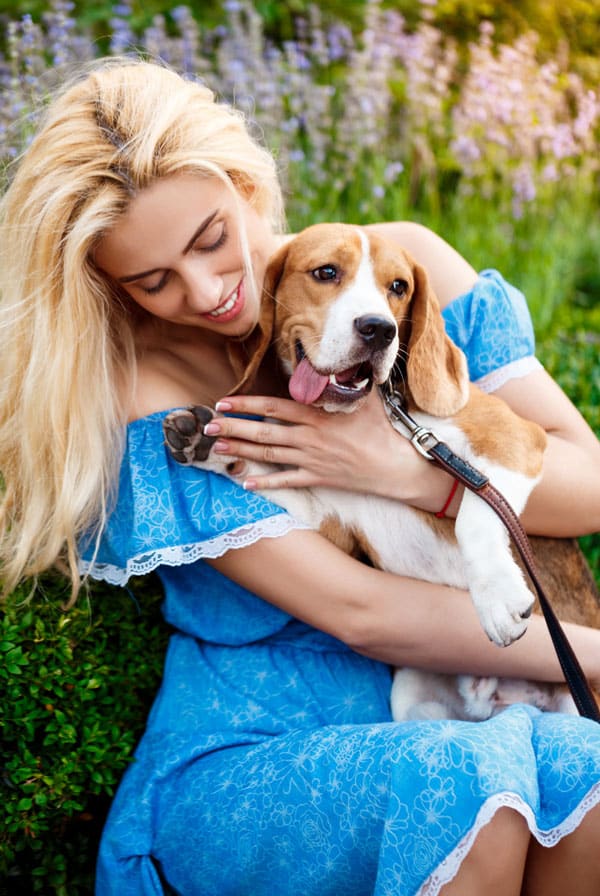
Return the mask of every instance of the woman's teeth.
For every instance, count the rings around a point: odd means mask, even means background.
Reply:
[[[224,304],[213,311],[209,313],[211,317],[218,317],[223,314],[231,310],[234,306],[238,298],[239,286],[228,300]]]

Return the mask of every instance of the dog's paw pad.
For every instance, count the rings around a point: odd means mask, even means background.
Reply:
[[[527,630],[528,616],[519,612],[511,613],[506,607],[497,606],[486,612],[480,612],[480,618],[484,629],[490,640],[500,646],[508,646],[523,636]]]
[[[480,581],[477,586],[472,586],[471,593],[483,627],[490,640],[501,646],[508,646],[525,634],[534,603],[534,596],[525,583],[523,577],[515,565],[511,564],[508,568],[498,568],[484,581]]]
[[[214,416],[213,410],[201,404],[187,408],[174,411],[168,414],[163,421],[163,430],[166,444],[172,456],[177,462],[188,465],[205,461],[217,437],[204,435],[203,431],[205,426]]]

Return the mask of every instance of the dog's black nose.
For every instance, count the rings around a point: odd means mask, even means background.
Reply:
[[[387,318],[377,315],[364,315],[354,320],[354,325],[362,340],[375,350],[384,349],[392,342],[396,334],[396,325]]]

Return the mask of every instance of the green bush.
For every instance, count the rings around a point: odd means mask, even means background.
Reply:
[[[22,605],[23,594],[15,592],[0,616],[0,731],[2,778],[0,789],[3,819],[0,836],[0,893],[4,896],[33,893],[75,896],[92,892],[93,866],[97,843],[108,805],[142,731],[149,706],[160,679],[168,630],[159,613],[160,589],[152,580],[134,583],[129,590],[97,585],[67,613],[59,607],[65,595],[61,581],[55,579],[44,582],[29,605]]]

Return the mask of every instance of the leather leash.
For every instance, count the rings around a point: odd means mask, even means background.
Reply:
[[[429,460],[452,475],[467,488],[481,497],[498,515],[506,527],[522,560],[537,594],[541,609],[545,618],[553,644],[567,684],[580,715],[600,723],[600,712],[588,683],[575,654],[540,582],[530,543],[517,515],[502,494],[492,485],[487,477],[453,452],[446,443],[439,440],[433,432],[419,425],[406,411],[404,397],[389,381],[381,387],[385,402],[392,417],[403,424],[409,430],[409,438],[416,450]]]

